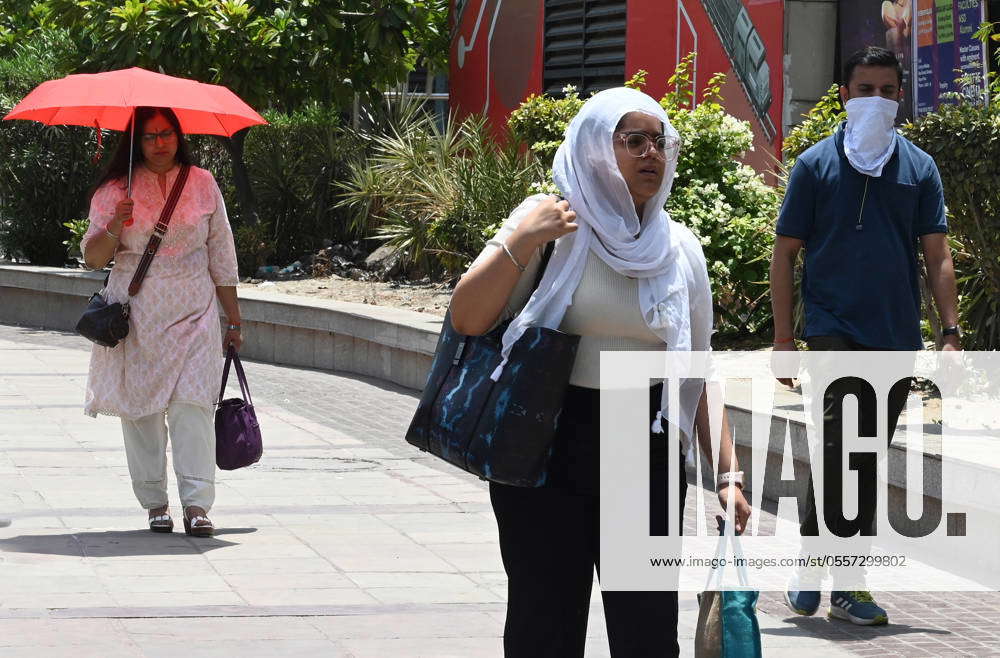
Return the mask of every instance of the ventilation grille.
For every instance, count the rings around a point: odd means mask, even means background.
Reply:
[[[545,93],[560,97],[565,86],[574,85],[584,98],[597,91],[623,85],[625,72],[626,14],[626,0],[545,0],[545,27],[543,84]]]

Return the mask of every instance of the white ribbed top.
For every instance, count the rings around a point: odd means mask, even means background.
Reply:
[[[588,256],[583,275],[560,326],[560,331],[581,336],[577,356],[570,380],[573,385],[590,388],[600,388],[600,354],[602,350],[625,351],[666,350],[666,344],[649,329],[641,314],[638,293],[638,281],[619,274],[591,251]]]

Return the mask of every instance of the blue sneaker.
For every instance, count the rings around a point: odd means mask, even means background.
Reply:
[[[846,620],[858,625],[884,625],[888,623],[887,612],[875,603],[870,593],[866,591],[832,591],[831,596],[831,605],[828,617]]]
[[[812,591],[806,590],[802,591],[790,590],[784,591],[784,600],[787,606],[794,612],[799,615],[810,616],[817,612],[820,602],[820,591]]]

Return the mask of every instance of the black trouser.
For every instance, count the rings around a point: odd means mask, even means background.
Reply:
[[[877,505],[877,483],[862,478],[859,485],[858,514],[854,519],[848,520],[837,518],[843,491],[842,468],[844,458],[842,454],[842,403],[845,394],[857,395],[865,381],[858,378],[845,378],[841,381],[832,383],[824,395],[823,418],[824,483],[823,500],[825,522],[832,533],[841,537],[871,534]],[[806,339],[810,351],[886,351],[864,346],[848,339],[837,336],[817,336]],[[890,444],[900,415],[905,406],[910,387],[909,382],[904,385],[893,386],[888,397],[888,439]],[[800,526],[801,536],[818,536],[818,525],[815,501],[811,498],[807,501],[806,514]],[[868,409],[862,404],[859,408],[860,435],[873,436],[877,433],[877,414],[875,409]],[[811,475],[809,491],[814,490]]]
[[[508,600],[504,639],[506,658],[578,658],[583,657],[594,568],[599,569],[599,390],[569,387],[555,442],[548,485],[538,488],[521,488],[491,483],[490,494],[499,529],[500,546],[508,583]],[[676,591],[631,592],[601,592],[612,658],[678,656],[677,635],[678,596]],[[670,516],[670,522],[681,524],[687,485],[682,457],[678,469],[668,469],[666,435],[651,436],[651,519],[667,519],[667,474],[674,471],[680,479],[680,513]],[[651,420],[660,403],[660,386],[650,389]]]

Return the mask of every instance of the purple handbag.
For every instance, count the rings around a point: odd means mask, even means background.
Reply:
[[[216,461],[219,468],[225,470],[232,470],[252,465],[260,460],[263,449],[260,429],[254,410],[245,374],[238,355],[234,347],[230,345],[227,352],[218,404],[215,414],[216,448]],[[235,363],[235,368],[243,397],[223,400],[231,363]]]

